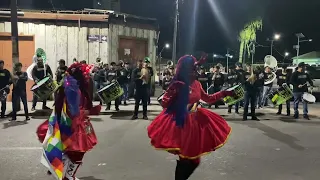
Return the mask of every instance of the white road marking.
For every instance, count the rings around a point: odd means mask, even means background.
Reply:
[[[41,147],[0,147],[0,151],[4,151],[17,150],[40,150],[43,148]]]

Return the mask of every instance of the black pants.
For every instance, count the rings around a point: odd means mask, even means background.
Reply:
[[[213,88],[213,93],[209,93],[212,94],[219,92],[222,88],[221,86],[216,86],[214,87]],[[215,104],[214,102],[215,108],[218,108],[221,103],[221,102],[219,99]],[[210,106],[211,108],[211,105]]]
[[[147,88],[148,90],[147,89],[148,95],[147,104],[150,104],[151,102],[151,88],[152,90],[151,85],[150,83]]]
[[[2,101],[1,102],[1,115],[2,117],[5,116],[6,106],[6,99],[8,98],[6,98]]]
[[[290,100],[286,101],[287,114],[289,115],[290,113]],[[282,114],[281,113],[282,111],[282,107],[283,107],[281,103],[278,108],[278,113]]]
[[[248,114],[249,102],[251,105],[251,114],[252,118],[256,117],[255,112],[256,105],[255,107],[255,105],[257,96],[256,92],[253,92],[245,91],[244,98],[244,108],[243,119],[247,119]]]
[[[137,116],[138,114],[140,103],[140,101],[142,101],[143,107],[143,115],[146,116],[147,116],[147,112],[148,100],[149,96],[148,91],[149,89],[146,87],[142,87],[144,88],[137,88],[136,91],[134,98],[135,98],[135,103],[134,116]]]
[[[35,95],[33,95],[33,99],[32,108],[35,108],[38,101],[38,97]],[[43,100],[42,102],[43,102],[42,108],[46,107],[46,104],[47,100]]]
[[[25,90],[21,90],[23,91],[13,91],[12,96],[12,110],[13,108],[12,117],[14,119],[16,119],[16,114],[19,109],[17,108],[19,108],[18,103],[20,104],[20,98],[22,102],[24,107],[25,115],[27,117],[29,116],[28,111],[27,99],[27,95]]]
[[[121,99],[120,98],[122,97],[120,97],[116,99],[115,102],[115,108],[118,109],[120,104]],[[111,102],[110,101],[107,105],[107,107],[109,110],[111,106]]]

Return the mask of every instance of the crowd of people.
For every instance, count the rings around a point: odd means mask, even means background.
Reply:
[[[100,58],[97,58],[97,62],[90,74],[91,80],[93,84],[90,88],[94,88],[92,95],[96,99],[100,100],[101,106],[104,102],[97,96],[96,92],[106,86],[115,81],[119,83],[124,92],[123,95],[115,100],[115,110],[119,111],[119,105],[126,105],[129,98],[135,98],[135,107],[132,119],[138,119],[138,112],[141,101],[143,106],[143,119],[148,119],[147,112],[147,107],[151,102],[150,98],[152,89],[151,88],[151,81],[153,74],[153,70],[150,64],[150,59],[146,58],[137,62],[137,64],[131,64],[128,62],[119,61],[119,63],[112,62],[109,64],[102,64]],[[26,121],[30,120],[29,116],[27,100],[27,95],[26,82],[29,80],[27,72],[22,71],[22,64],[20,63],[15,64],[14,69],[12,73],[4,67],[4,61],[0,60],[0,80],[1,108],[1,118],[8,116],[12,117],[12,121],[16,121],[16,114],[20,109],[20,98],[23,103],[25,112]],[[31,76],[35,85],[46,77],[54,78],[53,73],[48,63],[44,65],[43,58],[38,54],[34,61],[35,64],[32,68],[30,77]],[[63,79],[68,68],[66,64],[65,60],[61,59],[58,66],[55,75],[56,81],[59,85]],[[10,86],[13,85],[12,92],[12,112],[6,115],[7,96],[10,92]],[[38,100],[39,102],[39,97],[35,94],[33,94],[32,106],[31,111],[35,111]],[[47,99],[42,99],[42,109],[47,110],[51,109],[47,105]],[[111,110],[111,102],[106,103],[106,110]],[[86,61],[82,61],[78,63],[86,64]],[[74,59],[74,63],[78,60]]]

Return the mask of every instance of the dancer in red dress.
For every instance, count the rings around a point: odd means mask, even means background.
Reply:
[[[97,143],[97,139],[89,118],[88,115],[97,115],[100,113],[101,107],[100,105],[93,107],[92,100],[91,92],[89,87],[93,85],[89,75],[90,68],[87,64],[75,63],[69,67],[67,71],[67,74],[64,80],[64,85],[59,88],[57,92],[57,96],[55,99],[55,113],[58,120],[62,118],[63,105],[66,107],[66,114],[71,120],[71,135],[67,137],[61,136],[61,141],[64,142],[68,138],[69,144],[63,152],[64,176],[63,180],[76,180],[75,175],[79,167],[82,163],[82,160],[85,153],[93,148]],[[46,136],[48,129],[49,122],[47,120],[38,127],[37,132],[38,137],[41,142],[43,142]],[[74,88],[73,94],[66,91],[68,85],[69,85],[72,79],[76,85],[79,85]],[[51,174],[49,170],[47,174]],[[64,130],[60,127],[61,131]],[[79,98],[79,101],[75,100]]]
[[[164,109],[148,127],[148,134],[151,139],[151,143],[156,149],[165,150],[180,157],[177,163],[175,174],[175,180],[187,180],[198,166],[200,162],[200,157],[223,146],[231,132],[231,128],[222,117],[215,113],[203,108],[198,108],[198,103],[200,99],[210,104],[215,102],[226,96],[231,96],[233,93],[229,91],[221,91],[211,95],[208,95],[202,88],[200,82],[196,81],[196,68],[197,60],[192,56],[186,55],[179,59],[175,76],[172,83],[166,92],[162,100],[162,105]]]

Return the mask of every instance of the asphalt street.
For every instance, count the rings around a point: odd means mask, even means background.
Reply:
[[[241,116],[235,114],[227,115],[225,107],[212,110],[223,115],[234,130],[227,144],[219,150],[203,157],[201,165],[190,179],[197,180],[319,180],[320,172],[320,143],[317,139],[320,135],[319,104],[314,104],[309,106],[312,120],[295,120],[291,117],[275,115],[276,110],[267,108],[258,111],[261,121],[241,121]],[[85,155],[84,162],[79,170],[78,177],[82,180],[173,180],[176,157],[165,152],[154,150],[150,145],[146,130],[152,119],[161,111],[161,107],[157,105],[149,105],[149,120],[130,120],[132,113],[133,105],[126,106],[121,106],[121,112],[102,112],[100,116],[93,116],[91,120],[98,138],[99,144],[90,152]],[[19,122],[10,122],[6,119],[0,121],[0,180],[53,180],[53,178],[46,175],[46,169],[40,164],[41,146],[35,133],[37,126],[48,117],[49,112],[41,114],[37,112],[33,114],[31,121],[25,123],[23,115],[18,117]]]

